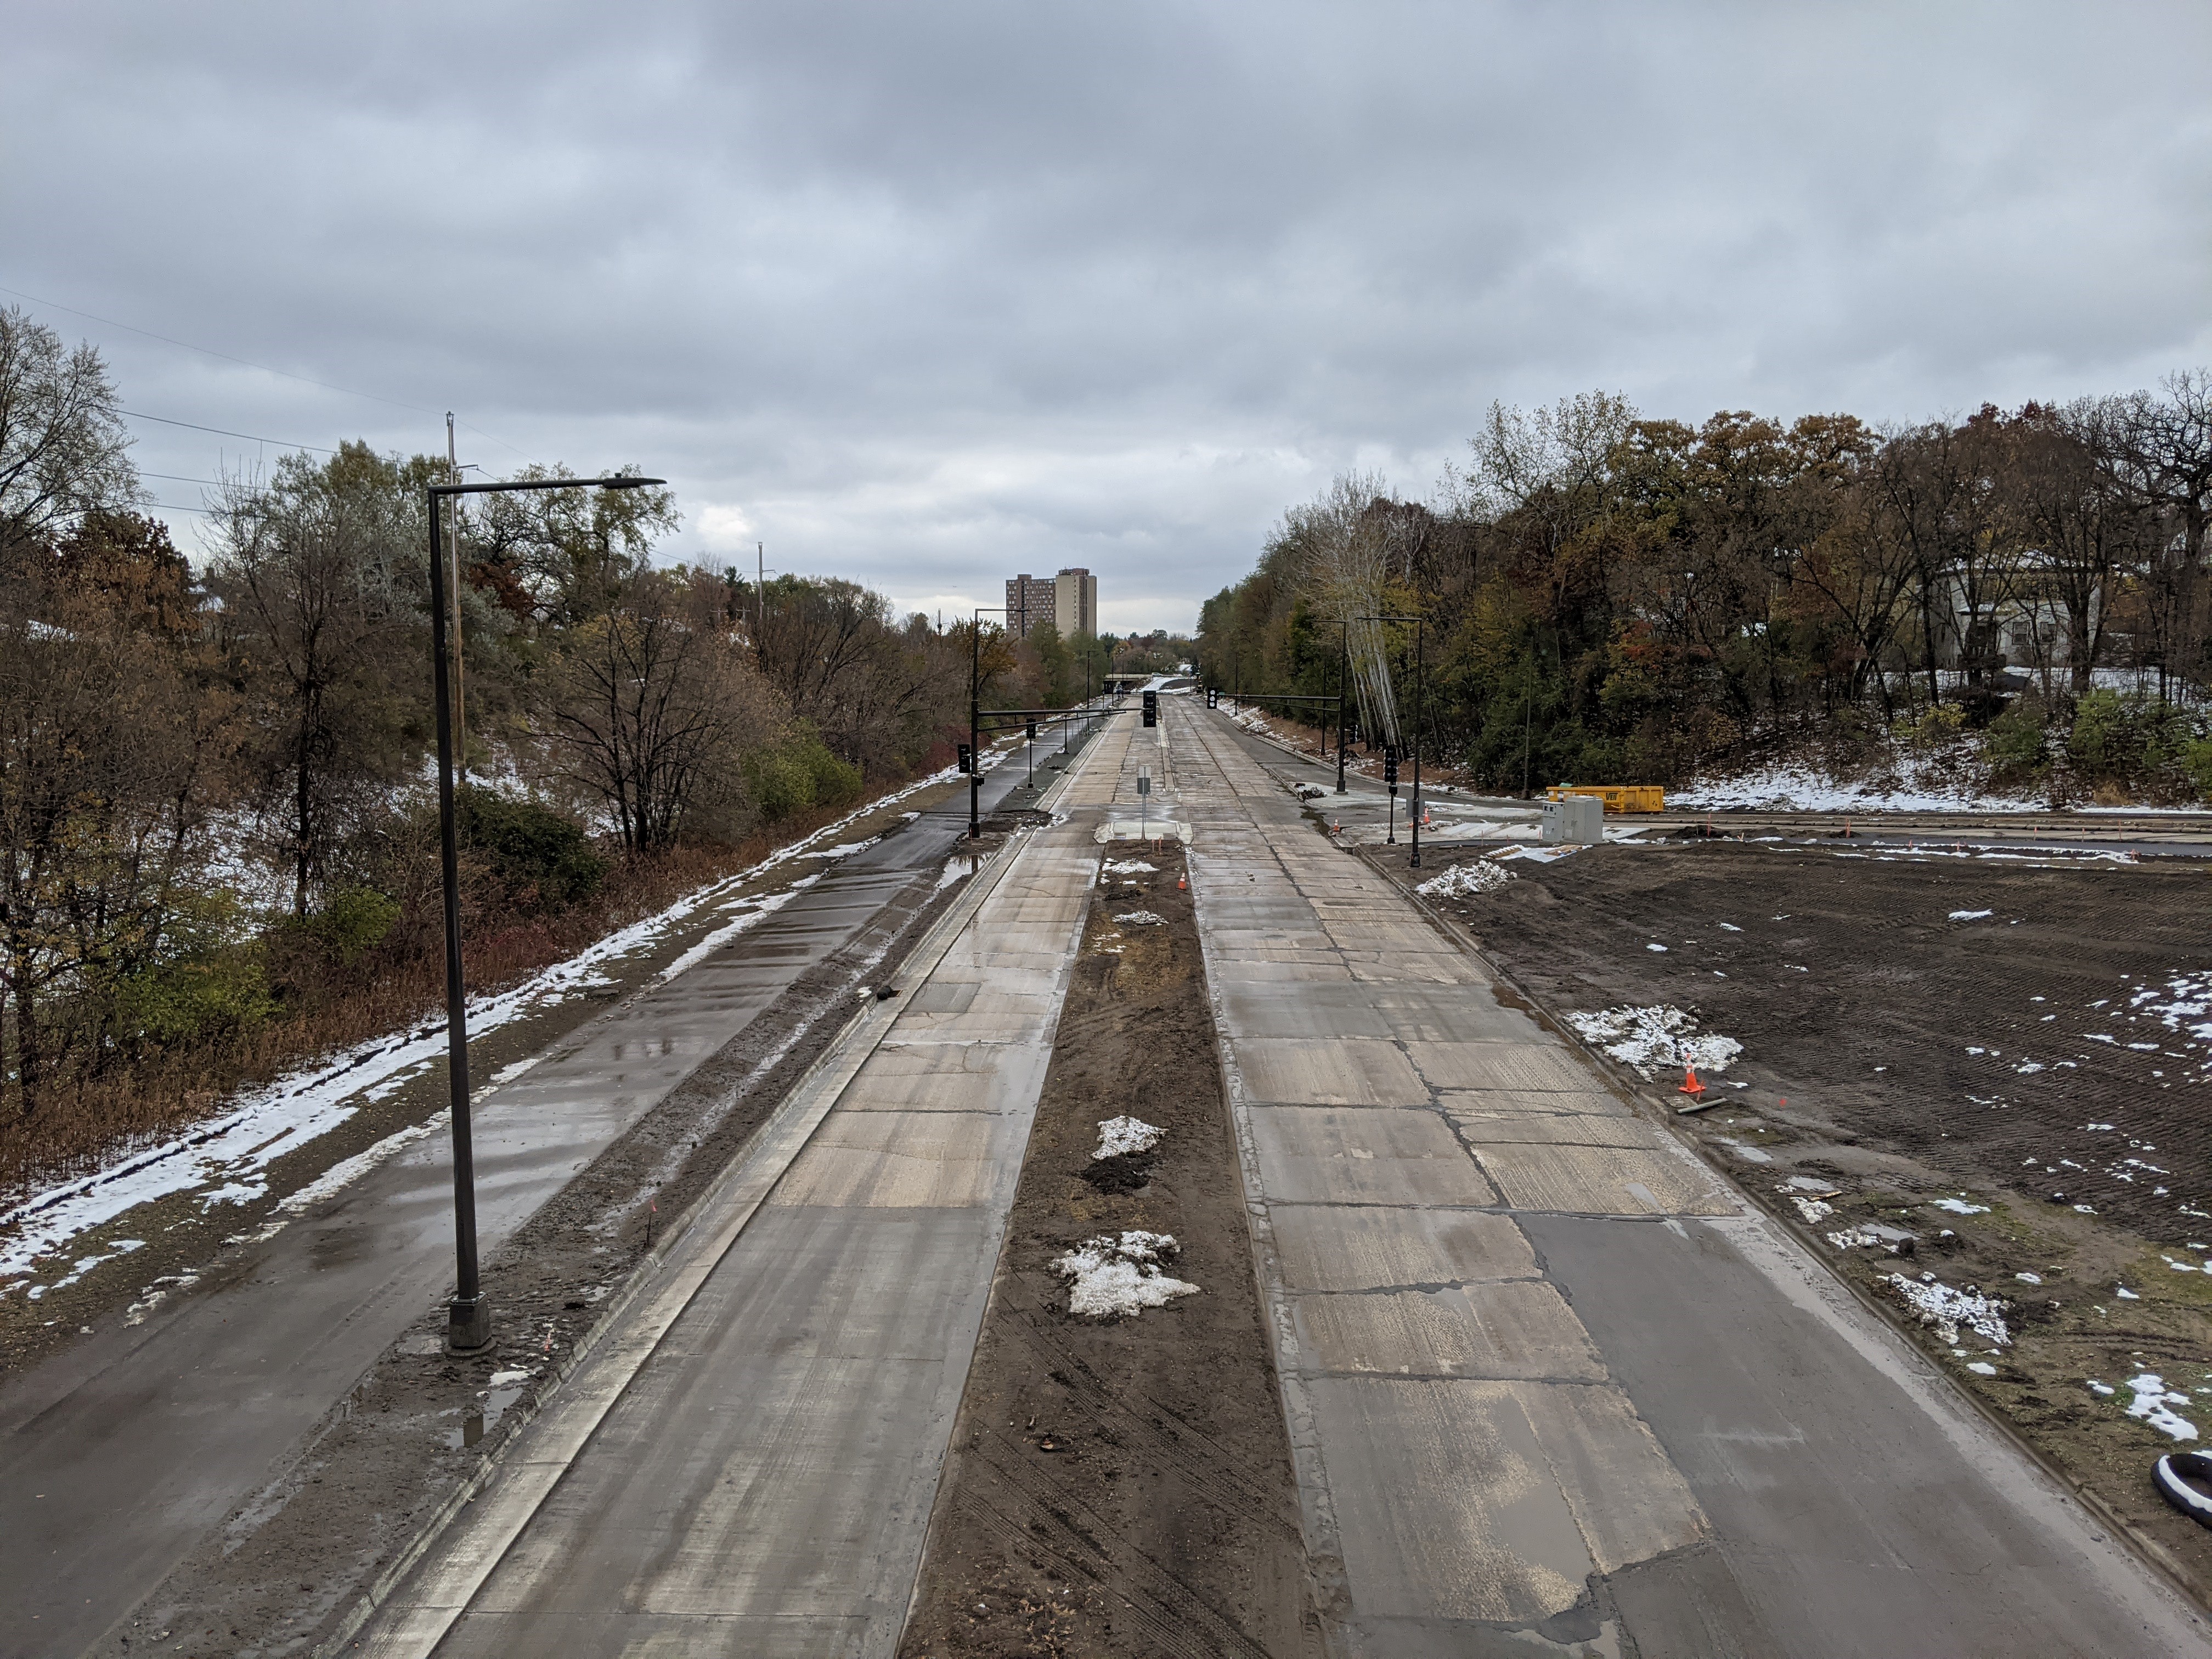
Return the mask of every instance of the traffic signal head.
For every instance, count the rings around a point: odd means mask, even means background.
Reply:
[[[1208,688],[1206,691],[1206,707],[1210,709],[1218,708],[1219,698],[1218,688]]]
[[[963,743],[957,745],[957,770],[963,775],[972,774],[974,770],[974,760],[972,748],[968,744]]]
[[[1033,742],[1037,735],[1037,721],[1032,719],[1026,721],[1026,734],[1027,739]]]
[[[1148,690],[1143,693],[1142,725],[1146,727],[1157,726],[1158,705],[1157,691]]]
[[[1395,789],[1398,777],[1398,758],[1395,750],[1386,750],[1383,762],[1385,784]]]

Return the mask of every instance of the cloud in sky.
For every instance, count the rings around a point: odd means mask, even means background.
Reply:
[[[1424,495],[1493,398],[1526,404],[1603,386],[1661,415],[1846,409],[1879,419],[2135,386],[2212,357],[2212,117],[2200,92],[2212,17],[2200,4],[1879,6],[1413,4],[839,5],[714,6],[40,7],[16,20],[0,133],[0,285],[392,402],[334,394],[48,309],[36,314],[109,352],[131,409],[294,442],[441,448],[443,410],[460,412],[465,459],[500,472],[528,459],[646,466],[674,480],[687,520],[672,555],[738,559],[763,540],[771,567],[856,575],[916,609],[988,602],[1014,569],[1093,568],[1107,626],[1190,625],[1199,599],[1243,573],[1281,508],[1354,465]],[[187,480],[255,457],[235,440],[142,423],[141,465]],[[193,483],[153,479],[161,501],[193,504]]]

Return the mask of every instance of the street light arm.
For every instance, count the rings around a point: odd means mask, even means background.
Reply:
[[[428,494],[434,498],[472,494],[501,493],[587,488],[624,489],[665,485],[668,481],[662,478],[623,475],[586,479],[563,479],[427,485]]]

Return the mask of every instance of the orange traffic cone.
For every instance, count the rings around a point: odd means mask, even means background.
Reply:
[[[1186,876],[1179,875],[1178,881],[1178,891],[1188,891],[1188,881]]]
[[[1705,1085],[1698,1079],[1693,1067],[1686,1064],[1686,1079],[1677,1091],[1693,1097],[1700,1097],[1705,1091]]]

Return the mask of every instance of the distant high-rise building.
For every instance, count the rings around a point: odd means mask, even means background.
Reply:
[[[1017,637],[1026,637],[1037,624],[1050,620],[1063,639],[1079,634],[1097,635],[1097,580],[1085,568],[1072,567],[1047,580],[1023,574],[1006,580],[1005,586],[1008,629]]]
[[[1055,619],[1055,588],[1052,579],[1039,579],[1023,573],[1006,582],[1006,609],[1008,630],[1018,638],[1025,637],[1038,623]]]
[[[1055,626],[1064,640],[1079,634],[1095,635],[1097,630],[1097,580],[1084,568],[1062,568],[1054,579]]]

